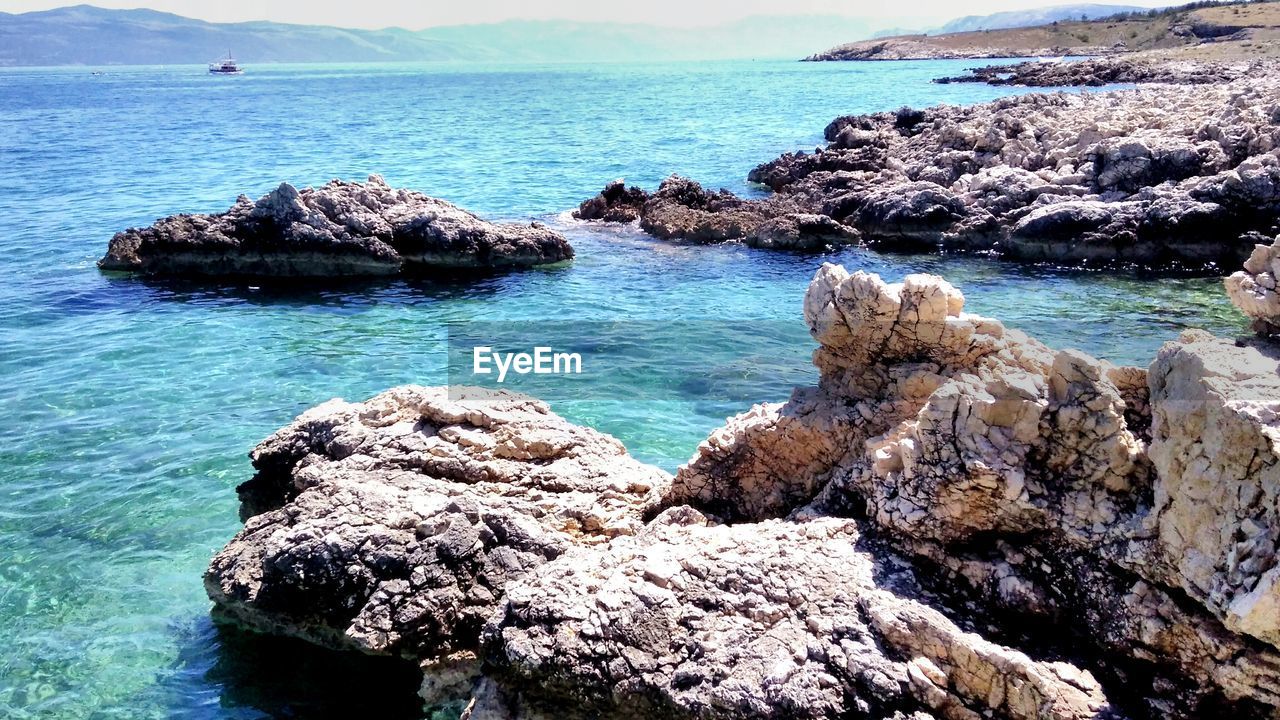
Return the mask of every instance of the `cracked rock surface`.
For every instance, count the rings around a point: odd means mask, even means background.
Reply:
[[[562,235],[539,224],[490,223],[450,203],[410,190],[390,188],[380,176],[373,175],[364,183],[335,180],[321,187],[298,190],[286,182],[255,202],[243,195],[224,213],[209,215],[176,215],[160,219],[150,227],[123,231],[112,238],[105,256],[97,264],[103,269],[158,275],[306,277],[349,276],[384,276],[430,268],[497,268],[541,265],[572,259],[573,249]]]
[[[904,563],[891,555],[875,556],[859,547],[858,523],[836,518],[723,526],[686,507],[668,511],[636,536],[615,541],[598,553],[548,564],[511,589],[503,613],[491,620],[485,631],[489,657],[501,685],[524,692],[523,702],[558,707],[571,715],[620,714],[627,717],[913,717],[969,718],[982,713],[1011,718],[1094,718],[1109,709],[1095,679],[1066,663],[1041,662],[962,630],[936,610],[907,596],[918,592]]]
[[[913,275],[896,284],[827,264],[818,273],[805,299],[805,317],[819,346],[813,358],[821,373],[818,387],[798,389],[787,403],[758,406],[714,432],[676,477],[670,502],[692,504],[736,522],[832,515],[862,518],[891,538],[893,547],[928,567],[926,584],[958,601],[1006,613],[1005,628],[1020,627],[1027,643],[1092,656],[1087,666],[1122,684],[1104,688],[1125,714],[1154,717],[1200,717],[1224,707],[1253,717],[1271,717],[1280,705],[1280,663],[1274,546],[1280,531],[1276,508],[1280,388],[1280,352],[1266,344],[1244,347],[1197,332],[1165,346],[1149,371],[1112,366],[1073,350],[1055,351],[996,321],[964,312],[962,293],[935,276]],[[1056,624],[1047,633],[1034,631],[1046,619]]]
[[[422,697],[433,707],[463,707],[466,719],[877,718],[900,720],[1003,718],[1276,718],[1280,702],[1280,349],[1270,337],[1228,342],[1194,330],[1165,345],[1149,368],[1117,367],[1077,351],[1052,349],[992,319],[964,312],[963,293],[936,275],[910,275],[898,283],[824,264],[803,299],[820,380],[783,402],[756,406],[713,433],[675,477],[633,460],[614,439],[567,423],[538,401],[509,393],[454,397],[444,388],[399,387],[360,404],[332,401],[307,412],[254,449],[255,477],[241,488],[246,527],[212,561],[205,583],[221,614],[260,630],[296,635],[320,644],[407,657],[423,668]],[[1243,274],[1258,281],[1273,250],[1263,245]]]
[[[500,601],[507,583],[578,544],[598,544],[640,530],[642,516],[669,484],[668,474],[632,459],[614,438],[563,421],[539,401],[505,392],[454,399],[446,389],[408,386],[388,391],[360,404],[333,400],[310,410],[260,444],[251,455],[258,474],[241,488],[246,526],[213,560],[204,580],[209,594],[223,611],[252,627],[299,636],[325,645],[429,659],[474,649],[480,625]]]
[[[1280,276],[1280,235],[1271,245],[1257,244],[1241,270],[1234,273],[1226,279],[1226,290],[1233,304],[1252,321],[1253,328],[1259,335],[1268,336],[1280,334],[1280,295],[1277,291],[1277,280]]]
[[[742,199],[725,190],[712,194],[686,178],[671,177],[652,195],[632,187],[623,199],[616,187],[583,204],[582,218],[639,220],[642,228],[659,238],[696,242],[753,241],[760,226],[782,216],[819,215],[832,222],[823,232],[801,232],[808,242],[786,246],[810,248],[859,242],[889,251],[984,253],[1012,260],[1098,267],[1137,266],[1165,271],[1208,271],[1239,266],[1257,243],[1280,232],[1280,73],[1269,65],[1199,85],[1168,85],[1093,94],[1029,94],[966,107],[941,106],[836,118],[824,131],[828,144],[811,152],[788,153],[751,171],[747,178],[774,191],[762,199]],[[616,218],[595,208],[624,203]]]

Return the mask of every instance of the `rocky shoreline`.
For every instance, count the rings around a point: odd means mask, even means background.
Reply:
[[[1258,60],[1250,62],[1213,62],[1177,60],[1135,59],[1118,56],[1063,62],[1044,62],[1034,61],[970,68],[965,75],[938,78],[933,81],[940,84],[977,82],[995,85],[1037,87],[1098,87],[1116,84],[1148,84],[1152,83],[1200,85],[1228,83],[1251,77],[1280,75],[1280,64],[1272,60]]]
[[[801,62],[869,62],[921,60],[997,59],[1073,56],[1096,56],[1114,52],[1114,48],[1091,45],[1057,45],[1038,47],[1021,47],[978,45],[950,48],[936,44],[935,39],[925,35],[912,35],[858,42],[834,48],[802,58]]]
[[[242,195],[228,211],[213,215],[178,215],[164,218],[147,228],[126,230],[112,237],[106,255],[97,263],[101,269],[155,275],[287,277],[344,277],[385,276],[439,269],[530,267],[571,260],[574,250],[562,235],[539,224],[493,224],[447,202],[414,191],[392,188],[377,174],[364,183],[335,180],[319,188],[298,190],[286,182],[255,202]]]
[[[1089,267],[1131,267],[1170,272],[1215,272],[1240,265],[1256,243],[1280,232],[1280,74],[1269,71],[1215,84],[1146,87],[1098,94],[1030,94],[967,107],[941,106],[836,118],[825,130],[827,146],[781,156],[750,171],[749,180],[769,187],[774,194],[762,199],[741,199],[726,191],[709,192],[690,179],[672,177],[653,193],[615,183],[579,208],[578,218],[620,222],[639,220],[640,227],[660,238],[696,242],[739,242],[768,248],[815,249],[853,243],[894,252],[980,253],[1015,261]]]
[[[782,403],[758,405],[713,433],[675,476],[637,462],[613,438],[562,421],[543,404],[514,394],[404,387],[360,403],[332,401],[307,412],[253,450],[256,475],[240,489],[246,528],[212,560],[205,583],[222,616],[262,631],[295,635],[323,645],[407,658],[423,667],[423,700],[477,718],[1049,718],[1266,718],[1280,711],[1280,474],[1280,345],[1272,334],[1230,342],[1194,330],[1165,345],[1149,368],[1116,367],[1073,350],[1054,350],[989,318],[965,313],[962,293],[937,276],[911,275],[898,283],[824,264],[803,300],[821,380]],[[1229,295],[1268,334],[1280,325],[1275,291],[1279,237],[1227,283]]]
[[[993,58],[1024,58],[1076,56],[1140,57],[1169,56],[1185,59],[1248,59],[1276,55],[1280,15],[1270,3],[1236,1],[1201,3],[1155,9],[1147,12],[1125,12],[1089,20],[1064,19],[1037,25],[994,28],[937,34],[912,34],[850,42],[813,55],[805,61],[861,61]]]

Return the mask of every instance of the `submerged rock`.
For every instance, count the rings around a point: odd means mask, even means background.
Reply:
[[[449,203],[414,191],[390,188],[381,177],[374,175],[365,183],[333,181],[321,187],[298,190],[286,183],[255,202],[242,195],[225,213],[210,215],[178,215],[164,218],[147,228],[125,230],[112,238],[106,255],[98,262],[99,268],[160,275],[307,277],[344,276],[383,276],[430,268],[498,268],[543,265],[573,258],[573,249],[562,235],[539,224],[493,224]]]

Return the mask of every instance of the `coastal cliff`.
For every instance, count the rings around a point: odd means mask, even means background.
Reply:
[[[911,275],[898,283],[824,264],[804,297],[804,319],[817,343],[818,384],[728,420],[674,477],[636,461],[612,438],[564,422],[535,399],[402,387],[363,403],[330,402],[306,413],[253,451],[257,476],[240,489],[246,528],[211,562],[205,583],[222,616],[264,631],[296,635],[321,644],[408,658],[424,669],[423,697],[432,707],[463,707],[465,717],[932,718],[1271,717],[1280,707],[1280,579],[1274,556],[1280,533],[1280,434],[1272,408],[1280,399],[1280,347],[1269,334],[1235,342],[1192,331],[1165,345],[1149,368],[1117,367],[1073,350],[1055,350],[990,318],[965,313],[961,292],[937,276]],[[1274,328],[1274,247],[1267,245],[1228,286],[1255,299],[1244,310]]]

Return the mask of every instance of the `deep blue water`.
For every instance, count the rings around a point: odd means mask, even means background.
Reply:
[[[828,64],[742,62],[702,64],[513,67],[415,66],[254,66],[241,78],[208,77],[201,68],[125,68],[92,77],[86,69],[0,71],[0,404],[6,413],[0,434],[0,717],[244,717],[340,715],[370,696],[350,692],[350,665],[302,646],[216,630],[199,577],[211,555],[239,528],[234,487],[251,473],[244,453],[303,409],[332,397],[363,398],[399,382],[445,383],[445,323],[527,321],[563,333],[567,323],[632,333],[638,370],[593,376],[586,387],[551,399],[562,414],[619,436],[637,456],[673,470],[724,417],[759,401],[784,399],[793,385],[813,379],[799,304],[809,279],[824,259],[897,277],[911,271],[941,272],[966,292],[971,310],[993,315],[1054,345],[1071,345],[1120,362],[1147,362],[1158,345],[1188,326],[1235,333],[1242,325],[1212,279],[1160,280],[1024,268],[981,260],[886,256],[855,249],[822,256],[662,244],[630,229],[596,229],[566,221],[564,212],[617,176],[651,188],[672,171],[746,193],[746,171],[784,151],[814,147],[835,115],[941,102],[976,103],[1010,91],[978,85],[931,85],[928,78],[958,73],[965,62]],[[300,186],[375,173],[496,218],[540,219],[563,228],[579,252],[572,266],[459,281],[401,281],[283,289],[143,281],[100,274],[93,264],[114,232],[173,212],[221,211],[241,192],[257,197],[285,178]],[[375,666],[357,681],[412,687],[412,679]]]

